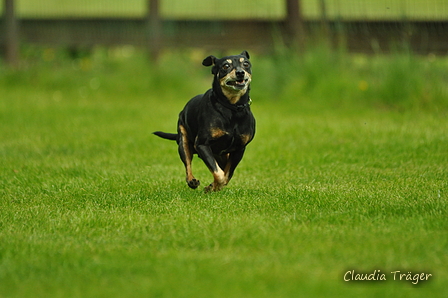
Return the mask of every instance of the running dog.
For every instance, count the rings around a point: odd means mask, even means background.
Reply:
[[[200,181],[193,176],[192,169],[193,154],[197,154],[204,162],[214,177],[213,183],[204,188],[205,192],[219,191],[228,184],[233,175],[235,169],[243,157],[246,147],[254,138],[255,130],[255,119],[250,109],[251,101],[249,94],[252,75],[250,58],[248,51],[243,51],[240,55],[228,56],[221,58],[209,56],[202,61],[203,66],[212,66],[212,73],[214,77],[211,89],[202,94],[192,98],[180,113],[177,128],[177,133],[153,132],[157,136],[171,140],[176,140],[180,157],[185,166],[186,172],[186,182],[190,188],[195,189],[200,185]]]

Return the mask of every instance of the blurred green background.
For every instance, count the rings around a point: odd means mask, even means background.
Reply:
[[[327,11],[327,16],[332,19],[384,20],[407,19],[432,20],[445,20],[448,16],[447,3],[443,0],[396,0],[392,1],[382,0],[362,0],[358,1],[346,0],[328,0],[324,1],[314,0],[300,0],[304,18],[311,19],[319,19],[321,15],[321,5],[323,1]],[[274,19],[283,19],[286,14],[285,0],[274,0],[242,1],[231,0],[226,1],[188,0],[183,1],[169,0],[162,0],[161,5],[161,12],[163,18],[198,19],[208,19],[213,18],[236,19],[240,18],[251,19],[261,18]],[[74,1],[62,0],[22,0],[17,2],[17,9],[19,17],[141,17],[145,15],[147,8],[147,0],[130,0],[125,2],[117,0],[97,0],[93,1],[81,0]]]

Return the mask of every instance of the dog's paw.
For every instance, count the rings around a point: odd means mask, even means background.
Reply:
[[[213,184],[211,184],[209,185],[204,188],[204,192],[207,193],[214,191],[213,190]]]
[[[216,185],[213,183],[210,184],[210,185],[204,188],[204,191],[205,193],[214,192],[220,191],[224,186],[223,184]]]
[[[196,179],[191,179],[193,180],[187,181],[188,186],[193,189],[195,189],[200,185],[200,181]]]

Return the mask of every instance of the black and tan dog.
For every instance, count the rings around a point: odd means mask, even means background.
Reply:
[[[239,55],[229,56],[219,59],[213,56],[209,56],[202,61],[203,66],[212,66],[212,73],[214,77],[212,88],[202,95],[197,95],[189,101],[179,115],[177,134],[166,133],[158,131],[153,133],[163,138],[177,141],[179,154],[186,168],[186,179],[188,186],[194,189],[201,183],[193,176],[191,167],[193,154],[197,154],[202,159],[213,175],[214,179],[213,183],[206,187],[205,191],[218,191],[227,185],[243,156],[247,144],[252,141],[255,133],[255,120],[250,109],[251,100],[249,94],[252,73],[248,52],[244,51]]]

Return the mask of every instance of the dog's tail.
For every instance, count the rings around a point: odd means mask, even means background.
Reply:
[[[171,133],[167,133],[159,131],[154,132],[152,133],[162,138],[170,140],[177,140],[177,138],[178,134]]]

